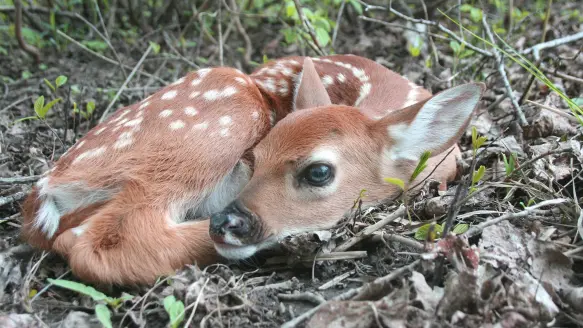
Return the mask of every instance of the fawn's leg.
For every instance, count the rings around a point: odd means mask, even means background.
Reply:
[[[108,203],[87,220],[85,224],[81,227],[82,231],[71,229],[59,236],[55,242],[56,250],[68,249],[68,258],[73,273],[83,280],[99,283],[130,284],[151,284],[161,275],[169,274],[189,263],[206,264],[214,262],[217,258],[213,243],[208,235],[208,220],[183,223],[177,224],[170,220],[168,209],[149,205],[143,192],[135,186],[127,186]]]

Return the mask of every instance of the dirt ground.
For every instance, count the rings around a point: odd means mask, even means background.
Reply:
[[[474,153],[470,128],[460,142],[463,152],[458,179],[442,194],[430,182],[407,202],[412,218],[392,218],[401,201],[362,211],[358,209],[336,229],[295,236],[282,245],[283,255],[257,257],[244,263],[228,263],[202,268],[191,266],[153,286],[137,288],[107,288],[99,290],[112,297],[131,295],[110,311],[114,327],[167,327],[169,319],[163,300],[171,294],[186,307],[183,325],[206,327],[365,327],[583,327],[583,244],[576,225],[581,224],[582,125],[573,117],[565,100],[538,79],[529,86],[531,73],[509,59],[505,68],[514,98],[518,100],[530,89],[528,101],[520,105],[529,124],[520,127],[491,46],[478,44],[491,55],[475,54],[466,58],[456,58],[448,41],[436,36],[422,48],[420,57],[412,57],[408,49],[411,36],[402,26],[415,27],[399,17],[372,8],[363,15],[394,24],[390,26],[359,19],[357,13],[348,9],[341,18],[334,53],[362,55],[386,66],[433,92],[472,80],[483,80],[488,87],[472,125],[487,141]],[[58,51],[53,46],[42,49],[42,68],[12,42],[8,54],[0,57],[0,213],[0,327],[102,327],[95,314],[95,299],[49,284],[48,278],[78,281],[69,271],[66,262],[53,254],[30,251],[19,239],[20,203],[41,174],[95,124],[126,79],[118,66],[69,42]],[[137,102],[163,85],[194,69],[193,60],[202,67],[220,65],[219,45],[207,40],[200,48],[178,55],[164,43],[163,33],[178,37],[178,30],[170,28],[144,34],[134,45],[114,36],[111,41],[128,74],[141,57],[151,40],[162,44],[161,52],[149,55],[115,102],[114,109]],[[583,99],[583,38],[540,50],[541,67],[551,82],[571,99]],[[308,47],[282,44],[278,26],[265,25],[247,30],[253,48],[252,61],[314,52]],[[554,1],[545,40],[557,39],[583,32],[583,21],[569,13],[582,9],[576,1]],[[540,43],[544,24],[532,8],[533,14],[515,21],[514,32],[504,40],[518,52]],[[49,112],[45,120],[14,121],[34,114],[33,105],[39,95],[51,95],[51,90],[42,80],[54,81],[59,74],[69,77],[65,86],[57,92],[65,101]],[[224,43],[224,64],[250,72],[251,68],[237,49],[244,47],[244,39],[234,31]],[[443,225],[449,213],[455,218],[454,225],[462,230],[438,240],[416,239],[420,228],[433,221]],[[338,252],[336,248],[382,219],[388,223],[346,251]],[[457,189],[469,190],[468,179],[482,164],[486,171],[462,203]],[[97,108],[90,119],[71,112],[73,101],[82,109],[92,100]],[[438,13],[432,18],[459,33],[459,28]],[[458,1],[442,1],[441,8],[453,11]],[[508,173],[507,160],[515,155],[515,170]],[[436,56],[440,59],[427,68],[425,59]],[[191,58],[205,58],[209,62],[203,64]],[[524,56],[534,62],[532,51]],[[435,28],[430,32],[448,36]],[[488,19],[497,18],[493,10]],[[223,29],[230,25],[225,19]]]

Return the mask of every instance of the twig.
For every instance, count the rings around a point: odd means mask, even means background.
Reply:
[[[19,201],[26,197],[27,193],[23,192],[18,192],[14,194],[8,196],[0,197],[0,206],[5,206],[3,205],[9,204],[14,202]]]
[[[372,282],[361,287],[349,290],[333,298],[331,301],[341,301],[350,299],[369,290],[374,290],[379,286],[383,286],[395,279],[410,271],[421,262],[417,260],[410,264],[392,271],[390,274],[376,279]],[[285,323],[280,327],[284,328],[290,328],[295,327],[311,316],[330,302],[330,301],[327,301],[305,312],[292,320]]]
[[[73,43],[89,53],[109,63],[115,65],[120,64],[114,60],[104,56],[88,48],[84,45],[69,36],[60,30],[57,30],[57,33],[69,41]],[[164,85],[168,85],[168,82],[165,81],[157,76],[150,74],[146,72],[140,72],[140,73],[161,83]],[[132,69],[132,67],[124,64],[123,67],[127,69]]]
[[[339,28],[340,28],[340,21],[342,17],[347,1],[348,0],[343,0],[338,12],[335,26],[333,32],[332,40],[331,42],[331,46],[334,47],[336,40]]]
[[[363,258],[367,257],[367,251],[337,251],[324,254],[318,254],[315,258],[312,256],[308,256],[300,258],[298,262],[328,261],[343,260]],[[289,261],[289,256],[279,256],[270,258],[266,262],[266,264],[271,265],[286,263]]]
[[[551,70],[544,68],[541,70],[545,73],[547,73],[556,76],[565,80],[583,84],[583,79],[581,78],[576,77],[552,70]]]
[[[304,27],[310,36],[313,42],[316,47],[316,49],[315,49],[319,56],[324,56],[325,54],[317,39],[314,30],[304,13],[302,9],[302,7],[299,1],[300,0],[293,0],[300,19],[301,20]]]
[[[376,231],[385,226],[389,223],[403,216],[405,212],[405,208],[402,204],[397,210],[385,218],[374,224],[367,227],[348,240],[344,243],[336,247],[334,251],[344,251],[348,249],[359,242],[370,236]]]
[[[358,18],[362,20],[376,23],[390,27],[393,27],[406,30],[412,31],[419,34],[424,34],[424,33],[414,28],[409,27],[394,23],[392,23],[372,18],[364,16],[358,16]],[[450,38],[440,35],[428,32],[427,34],[433,37],[443,40],[450,40]]]
[[[35,47],[26,43],[23,37],[22,32],[22,10],[23,12],[21,0],[14,0],[14,4],[15,12],[14,16],[15,26],[14,30],[17,41],[19,45],[23,50],[34,58],[36,63],[40,63],[40,54],[39,50]]]
[[[189,318],[184,326],[185,327],[190,327],[190,325],[193,319],[199,303],[204,293],[205,288],[210,279],[211,278],[207,278],[200,291],[194,304],[193,309],[190,314]],[[184,311],[188,310],[186,309],[186,307]]]
[[[220,66],[224,66],[223,43],[222,22],[222,3],[220,0],[218,3],[218,17],[217,21],[218,23],[218,27],[219,41],[218,39],[219,45],[219,60]]]
[[[452,31],[447,28],[439,23],[423,19],[417,19],[407,16],[389,6],[389,11],[397,16],[402,19],[409,21],[413,23],[420,23],[425,25],[432,26],[437,28],[448,35],[459,43],[464,45],[465,47],[485,56],[492,57],[493,55],[492,53],[486,50],[477,47],[465,41]]]
[[[343,280],[347,278],[352,274],[354,273],[354,271],[350,271],[338,276],[337,276],[325,283],[319,287],[317,289],[321,291],[324,290],[328,289],[336,285]]]
[[[321,304],[326,302],[325,298],[318,294],[317,294],[310,292],[303,292],[305,293],[295,294],[283,294],[281,293],[276,296],[281,300],[286,301],[305,301],[317,304]]]
[[[381,232],[376,232],[373,234],[372,241],[382,240],[380,241],[392,241],[400,243],[418,250],[424,250],[423,244],[415,240],[398,234]]]
[[[497,67],[500,74],[502,78],[509,97],[514,108],[519,121],[522,126],[529,125],[520,106],[513,93],[513,91],[507,76],[506,74],[504,61],[502,57],[496,48],[493,48],[493,52],[497,63]],[[492,44],[495,44],[496,42],[493,35],[489,25],[486,20],[486,15],[483,15],[482,20],[482,24]]]
[[[535,210],[541,207],[552,205],[562,204],[567,201],[567,199],[563,199],[559,198],[561,199],[556,199],[544,201],[529,207],[526,207],[523,211],[515,213],[509,213],[474,226],[473,226],[463,234],[469,238],[477,235],[482,232],[483,228],[494,225],[506,220],[524,217],[530,214]]]
[[[230,2],[232,9],[233,20],[237,29],[238,33],[242,36],[245,44],[245,52],[243,58],[246,66],[249,66],[251,62],[251,58],[253,50],[252,42],[241,22],[240,18],[240,14],[237,6],[235,0],[230,0]]]
[[[2,178],[0,178],[0,184],[21,184],[34,182],[38,180],[42,176],[38,175],[33,175],[35,176],[18,177]]]
[[[103,113],[99,121],[99,123],[101,123],[106,119],[107,115],[119,97],[123,90],[141,66],[143,62],[152,50],[152,45],[150,44],[147,49],[145,53],[144,53],[139,61],[131,72],[127,79],[124,82],[116,94]]]
[[[573,122],[578,123],[579,123],[579,121],[576,117],[558,109],[542,104],[538,103],[528,100],[525,102],[536,106],[550,111],[564,117]]]
[[[538,44],[529,48],[523,50],[520,54],[528,54],[532,52],[535,59],[540,58],[540,51],[546,49],[556,47],[564,44],[573,42],[583,38],[583,30],[581,32],[571,35]]]

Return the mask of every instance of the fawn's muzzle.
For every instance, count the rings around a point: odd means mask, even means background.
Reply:
[[[244,243],[252,234],[254,226],[255,216],[241,204],[235,200],[221,212],[213,214],[210,219],[210,224],[209,233],[214,242],[230,244],[234,237],[239,243]]]

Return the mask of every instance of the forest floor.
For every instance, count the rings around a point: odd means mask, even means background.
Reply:
[[[125,296],[118,305],[110,307],[113,326],[165,327],[170,320],[163,301],[171,294],[186,307],[182,324],[204,327],[277,327],[282,325],[320,327],[529,327],[545,324],[557,327],[583,326],[583,243],[577,231],[577,221],[581,222],[582,164],[582,129],[564,100],[537,79],[530,87],[529,99],[521,106],[528,124],[519,126],[511,98],[519,100],[529,87],[530,74],[517,64],[506,59],[506,71],[513,93],[509,98],[491,47],[480,44],[490,55],[475,54],[466,58],[456,58],[448,41],[435,38],[435,47],[422,48],[420,57],[412,57],[407,49],[406,21],[396,18],[390,27],[345,14],[338,31],[335,52],[365,56],[405,76],[433,92],[479,78],[488,85],[479,110],[471,124],[488,141],[474,152],[470,128],[459,143],[463,151],[459,177],[443,194],[430,184],[406,203],[412,218],[394,216],[400,205],[391,204],[355,212],[340,228],[297,236],[289,240],[287,245],[296,255],[252,262],[214,265],[206,268],[189,267],[153,286],[138,288],[115,288],[100,290],[111,298]],[[0,220],[0,327],[101,327],[95,312],[96,301],[90,297],[49,284],[48,278],[78,281],[70,272],[65,261],[52,253],[32,252],[19,240],[20,205],[33,184],[74,142],[94,125],[126,79],[117,64],[108,62],[70,42],[61,51],[43,49],[41,67],[17,47],[0,61]],[[115,108],[137,102],[163,85],[194,69],[190,60],[164,47],[160,54],[150,54],[116,101]],[[583,39],[540,50],[544,74],[563,92],[581,105],[583,97]],[[302,54],[306,50],[296,45],[282,46],[277,28],[266,27],[247,31],[254,48],[251,58],[260,63],[263,55],[272,58]],[[583,32],[581,20],[562,13],[575,10],[577,2],[555,2],[546,41]],[[515,24],[515,35],[505,40],[518,52],[541,42],[543,23],[530,16]],[[33,104],[39,95],[54,99],[44,80],[54,81],[58,75],[68,76],[68,82],[56,93],[65,100],[41,120],[14,121],[34,115]],[[144,36],[135,46],[114,37],[111,41],[128,74],[160,32]],[[224,64],[250,71],[237,48],[243,46],[243,40],[234,32],[224,43]],[[417,239],[432,221],[440,224],[432,229],[441,230],[450,212],[457,232],[435,242],[430,238]],[[209,66],[219,65],[219,46],[210,42],[199,48],[197,58],[207,58]],[[382,219],[384,223],[347,251],[336,249]],[[461,203],[458,188],[471,189],[466,181],[482,164],[486,171]],[[73,100],[83,109],[90,100],[97,106],[91,119],[70,113]],[[428,69],[423,59],[435,55],[440,59]],[[387,14],[379,11],[368,16],[386,21]],[[434,18],[458,32],[446,18]],[[178,33],[170,29],[162,32],[177,38]]]

